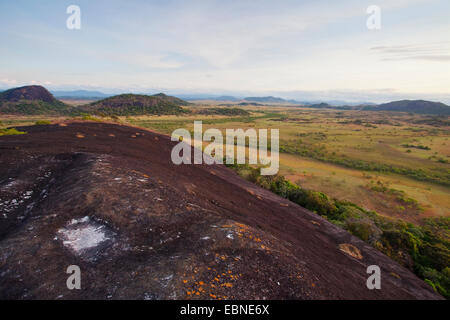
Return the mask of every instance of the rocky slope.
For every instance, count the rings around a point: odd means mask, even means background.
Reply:
[[[169,137],[130,127],[100,123],[65,123],[65,124],[17,128],[29,133],[24,135],[0,137],[0,299],[404,299],[441,299],[431,288],[409,271],[356,238],[307,210],[243,180],[230,170],[221,165],[173,165],[169,157],[173,144]],[[368,265],[379,265],[382,271],[381,290],[367,290]],[[81,270],[81,290],[67,290],[68,265],[78,265]]]

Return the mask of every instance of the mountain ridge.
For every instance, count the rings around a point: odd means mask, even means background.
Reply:
[[[114,95],[112,94],[106,94],[102,92],[98,91],[84,90],[73,90],[71,91],[51,91],[51,92],[54,96],[58,98],[75,99],[96,99],[101,98],[99,99],[106,98]]]

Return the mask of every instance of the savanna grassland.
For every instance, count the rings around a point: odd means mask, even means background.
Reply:
[[[186,128],[193,131],[193,120],[203,120],[203,130],[210,128],[256,128],[276,128],[280,130],[280,174],[305,188],[322,192],[334,198],[350,201],[382,215],[397,217],[419,224],[423,217],[436,216],[447,216],[450,212],[450,129],[448,119],[430,116],[401,113],[323,110],[281,107],[248,107],[249,116],[206,115],[197,113],[183,116],[133,117],[121,119],[130,124],[169,134],[177,128]],[[204,106],[199,109],[208,109],[212,106]],[[199,107],[190,107],[197,112]]]

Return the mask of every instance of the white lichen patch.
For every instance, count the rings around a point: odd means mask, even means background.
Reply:
[[[81,223],[85,222],[89,222],[90,220],[89,216],[85,216],[85,217],[78,219],[72,219],[70,223],[70,225],[78,224]]]
[[[105,234],[103,225],[99,227],[88,225],[75,229],[60,229],[58,232],[64,240],[63,239],[63,244],[67,247],[69,247],[78,253],[81,253],[83,250],[88,249],[95,247],[99,245],[103,242],[109,239]]]
[[[27,192],[23,193],[23,198],[27,200],[27,199],[31,198],[31,197],[33,193],[33,191],[25,191]]]
[[[9,182],[5,184],[0,188],[4,189],[8,189],[13,187],[19,184],[19,181],[15,180],[14,180],[11,178],[9,178]]]
[[[9,213],[15,210],[21,205],[23,204],[24,200],[18,199],[13,199],[11,200],[7,200],[3,202],[0,202],[0,208],[3,212],[4,213]]]
[[[0,198],[0,211],[2,214],[3,218],[7,218],[7,214],[15,211],[16,210],[31,198],[33,194],[33,191],[29,190],[31,191],[17,192],[9,192],[11,200],[4,200]],[[8,196],[6,192],[4,196]],[[27,209],[28,211],[28,207],[27,205]]]
[[[63,245],[80,255],[92,250],[101,249],[108,241],[112,239],[112,232],[108,230],[106,226],[93,221],[88,216],[78,219],[72,219],[67,225],[67,227],[59,229],[57,233],[58,234],[57,239],[62,241]]]
[[[167,287],[170,282],[173,278],[173,274],[172,274],[161,278],[159,282],[160,282],[163,287]]]

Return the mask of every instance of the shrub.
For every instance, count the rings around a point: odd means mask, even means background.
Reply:
[[[450,234],[449,230],[450,224],[450,217],[430,218],[424,219],[423,226],[411,224],[399,219],[394,219],[381,216],[374,212],[366,210],[350,202],[332,199],[323,193],[304,189],[300,186],[292,183],[280,175],[272,176],[261,176],[259,169],[244,165],[229,165],[242,176],[266,189],[271,191],[320,215],[336,225],[345,229],[411,270],[438,292],[446,298],[450,298]],[[394,192],[390,189],[381,187],[386,192]]]
[[[50,125],[51,123],[50,121],[46,120],[39,120],[35,122],[35,125]]]
[[[17,135],[26,134],[26,132],[22,132],[17,130],[18,129],[12,128],[8,128],[6,129],[0,129],[0,136],[9,135]]]
[[[82,114],[81,119],[86,121],[90,121],[101,122],[102,120],[92,115],[88,114]]]

